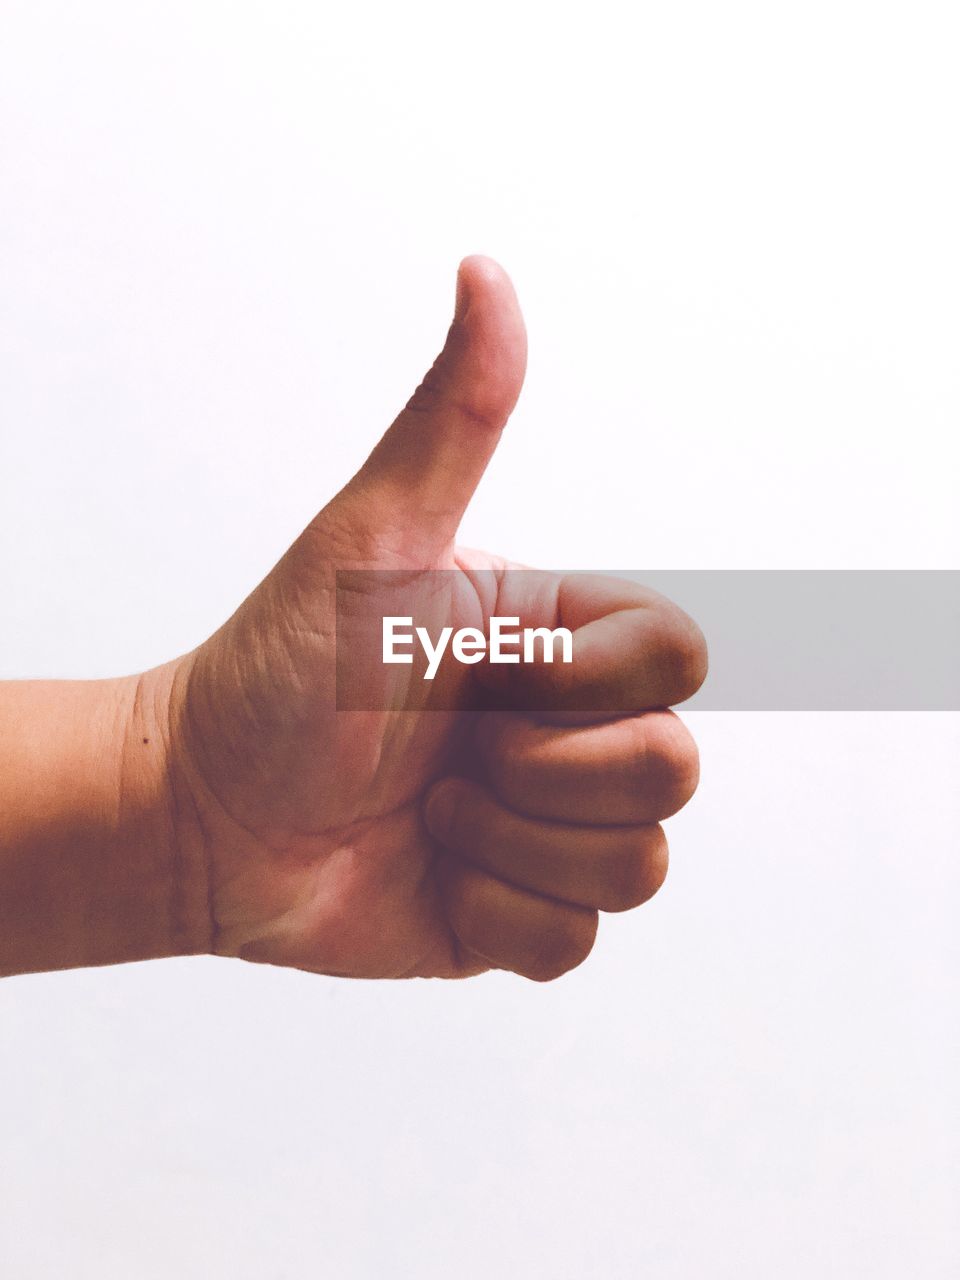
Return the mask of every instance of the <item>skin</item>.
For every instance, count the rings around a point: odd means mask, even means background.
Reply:
[[[514,575],[504,559],[455,546],[457,526],[519,396],[526,366],[526,332],[513,287],[501,266],[474,255],[459,264],[456,313],[440,356],[359,472],[321,512],[222,628],[190,654],[137,676],[110,681],[11,682],[0,687],[0,972],[13,973],[207,952],[341,976],[455,978],[499,967],[538,981],[554,979],[585,960],[595,941],[599,911],[624,911],[650,899],[667,874],[667,848],[660,822],[690,799],[699,777],[696,745],[669,706],[692,695],[707,673],[704,640],[693,622],[671,603],[628,582],[588,575]],[[494,613],[573,630],[575,661],[569,665],[459,669],[445,675],[443,710],[427,708],[430,691],[405,668],[388,669],[389,710],[338,710],[336,703],[337,570],[348,584],[340,635],[359,634],[382,605],[369,570],[402,571],[415,589],[430,571],[447,569],[438,608],[446,624],[481,626]],[[378,653],[357,658],[350,678],[365,691],[386,678]],[[477,711],[475,689],[497,690],[497,710]]]

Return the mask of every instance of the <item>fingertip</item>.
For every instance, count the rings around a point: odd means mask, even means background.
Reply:
[[[471,259],[468,257],[461,260],[457,271],[454,322],[461,322],[464,318],[469,306],[471,293],[470,282],[471,270],[469,266]]]
[[[435,547],[451,541],[464,511],[496,447],[502,431],[517,402],[525,376],[527,348],[526,331],[513,286],[502,267],[484,254],[469,254],[458,266],[454,323],[449,326],[444,347],[358,474],[358,487],[379,493],[374,500],[382,512],[389,508],[391,525],[401,524],[410,531],[410,542]]]
[[[461,259],[458,269],[454,322],[449,338],[451,368],[456,367],[458,404],[476,424],[490,423],[500,432],[516,405],[526,373],[528,341],[525,324],[516,291],[508,273],[495,259],[483,254],[471,254]]]
[[[502,272],[502,268],[491,259],[481,254],[470,254],[460,260],[457,271],[456,299],[454,317],[455,322],[461,321],[465,318],[475,294],[487,282],[495,278],[495,271]]]
[[[475,253],[463,257],[458,265],[455,319],[462,320],[473,304],[489,301],[500,310],[505,304],[516,313],[516,317],[522,322],[517,294],[511,278],[505,268],[495,259],[485,254]]]
[[[498,261],[488,255],[480,253],[475,253],[464,256],[461,260],[458,267],[458,275],[480,282],[484,281],[492,283],[510,279],[506,271]]]

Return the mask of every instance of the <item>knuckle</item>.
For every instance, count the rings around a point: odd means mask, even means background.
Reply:
[[[448,868],[444,886],[444,900],[448,920],[458,939],[467,949],[482,952],[484,945],[484,923],[487,913],[480,878],[469,868],[462,865],[454,866],[452,860],[448,860]]]
[[[689,801],[696,789],[699,779],[699,755],[694,739],[686,727],[673,712],[648,712],[631,721],[629,751],[630,767],[642,793],[642,807],[647,817],[665,818],[674,813]]]
[[[568,909],[558,913],[552,926],[541,934],[534,955],[525,971],[525,976],[539,982],[553,981],[581,964],[592,951],[597,931],[597,912],[584,909]]]
[[[693,695],[701,686],[706,678],[708,667],[708,656],[705,638],[698,624],[680,609],[675,609],[670,630],[670,637],[663,654],[670,687],[675,692],[671,701],[683,701]]]
[[[655,713],[648,713],[634,717],[627,721],[629,765],[634,776],[643,779],[648,771],[650,754],[650,727],[653,722],[652,717]]]
[[[645,832],[643,838],[622,853],[612,867],[606,900],[602,909],[613,912],[630,910],[649,900],[662,886],[666,877],[668,866],[668,850],[666,840],[661,829],[657,827],[652,841],[649,832]]]
[[[677,717],[671,714],[663,719],[654,741],[649,744],[646,758],[647,782],[656,798],[659,816],[667,817],[676,812],[688,802],[697,788],[700,770],[698,749],[690,732]]]

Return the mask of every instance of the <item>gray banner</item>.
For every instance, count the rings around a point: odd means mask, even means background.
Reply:
[[[661,571],[626,574],[676,602],[698,622],[707,640],[711,667],[702,688],[685,704],[688,708],[727,710],[960,710],[960,573],[953,571],[793,571]]]
[[[695,620],[706,639],[710,668],[701,688],[683,704],[698,710],[959,710],[960,698],[960,573],[953,571],[677,571],[619,570],[559,572],[485,569],[480,571],[380,572],[338,573],[337,644],[338,708],[441,707],[468,705],[472,687],[481,686],[478,705],[554,709],[556,688],[542,694],[518,667],[507,668],[512,690],[492,696],[486,676],[475,667],[451,670],[449,651],[433,681],[422,680],[428,659],[417,653],[411,667],[382,665],[382,618],[406,615],[435,637],[444,626],[485,628],[493,614],[516,616],[533,626],[572,623],[575,671],[578,639],[596,578],[599,595],[615,578],[669,599]],[[625,646],[611,658],[627,669],[649,661],[642,636],[609,630],[609,644]],[[609,713],[637,709],[631,705],[615,706],[598,696],[596,709],[582,699],[572,706]],[[569,601],[568,619],[557,601]],[[655,595],[650,596],[649,609],[660,608]]]

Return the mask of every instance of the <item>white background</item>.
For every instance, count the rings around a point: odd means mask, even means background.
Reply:
[[[0,4],[0,675],[89,677],[138,671],[194,647],[228,615],[359,462],[431,364],[451,318],[455,265],[467,252],[491,253],[512,273],[527,318],[531,353],[526,390],[464,527],[464,539],[536,565],[614,568],[958,568],[958,46],[949,3],[558,4],[60,3]],[[467,983],[353,984],[210,958],[11,979],[0,985],[0,1271],[18,1279],[369,1277],[937,1278],[956,1274],[960,1077],[958,716],[723,714],[688,716],[702,747],[702,790],[668,827],[674,859],[665,889],[645,909],[606,920],[587,965],[548,988],[498,973]]]

